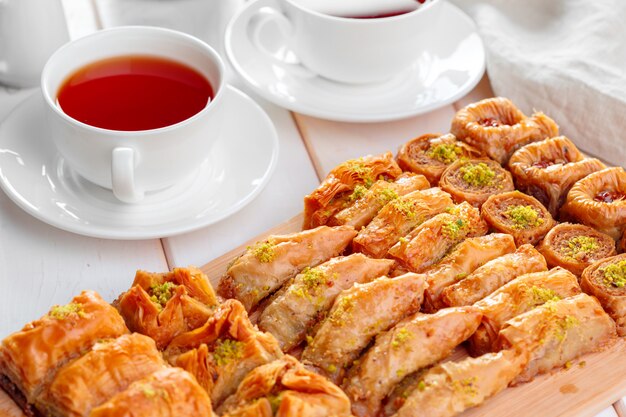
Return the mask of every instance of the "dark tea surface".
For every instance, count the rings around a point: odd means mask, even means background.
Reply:
[[[62,84],[57,96],[58,104],[65,113],[74,119],[93,126],[112,130],[131,131],[155,129],[175,124],[189,118],[203,109],[214,94],[212,86],[205,77],[187,65],[168,59],[151,56],[121,56],[91,63],[75,72]]]

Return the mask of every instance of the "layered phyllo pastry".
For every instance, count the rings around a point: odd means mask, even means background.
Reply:
[[[577,295],[581,290],[576,276],[564,269],[558,267],[546,272],[540,272],[523,275],[509,282],[488,296],[473,305],[483,314],[482,323],[470,339],[469,350],[473,356],[479,356],[488,352],[497,350],[496,343],[499,332],[506,321],[546,303]]]
[[[450,165],[442,175],[439,185],[443,190],[451,194],[456,203],[460,203],[466,201],[476,207],[479,207],[492,195],[514,190],[513,180],[510,173],[501,167],[499,163],[490,159],[483,158],[481,159],[466,159],[460,160]]]
[[[373,156],[367,156],[344,162],[333,169],[327,176],[317,189],[304,198],[304,216],[303,229],[315,228],[321,225],[325,225],[332,216],[348,206],[357,186],[369,188],[378,180],[392,180],[399,176],[402,172],[393,157],[391,151],[381,155]]]
[[[159,349],[164,349],[175,336],[203,325],[212,314],[218,303],[215,293],[207,277],[198,268],[177,268],[167,273],[151,273],[143,271],[137,271],[132,287],[118,298],[114,303],[124,318],[128,327],[132,331],[147,335],[155,340]]]
[[[212,416],[212,407],[210,399],[206,392],[199,385],[191,374],[179,368],[171,368],[167,367],[156,371],[142,379],[135,381],[125,390],[111,397],[108,401],[92,410],[88,417],[112,417],[197,416]]]
[[[418,374],[402,386],[402,390],[392,397],[385,408],[384,416],[411,417],[416,416],[416,409],[422,415],[430,417],[451,417],[461,413],[466,410],[481,404],[490,397],[505,389],[512,381],[520,375],[528,362],[529,356],[526,352],[513,349],[509,349],[494,353],[489,353],[476,358],[468,358],[458,361],[448,361],[435,366]]]
[[[622,254],[598,261],[594,263],[583,272],[581,280],[581,288],[587,293],[596,297],[600,302],[605,311],[614,319],[617,325],[617,331],[620,336],[626,336],[626,254]]]
[[[437,188],[432,188],[427,190],[413,192],[389,202],[367,226],[360,231],[353,241],[354,250],[376,258],[385,257],[390,248],[417,226],[452,206],[453,202],[449,194]]]
[[[585,157],[567,137],[560,136],[527,145],[518,150],[511,156],[508,166],[513,175],[515,183],[517,189],[538,199],[550,212],[553,216],[557,216],[560,208],[574,183],[592,173],[605,168],[604,164],[597,159]]]
[[[214,406],[218,406],[226,397],[234,393],[238,385],[249,372],[259,366],[270,362],[283,356],[278,343],[271,334],[260,332],[250,321],[242,304],[235,300],[227,300],[217,308],[214,315],[201,327],[178,336],[172,340],[164,354],[168,361],[173,365],[184,369],[192,374],[209,395]]]
[[[308,332],[331,307],[334,300],[341,291],[348,289],[357,283],[363,283],[371,281],[376,278],[388,274],[393,264],[393,260],[383,259],[373,259],[359,253],[347,256],[334,258],[316,267],[304,270],[264,309],[259,318],[258,325],[261,330],[270,332],[276,337],[282,349],[287,351],[304,341]]]
[[[5,390],[27,414],[45,413],[49,406],[40,402],[42,396],[48,389],[50,383],[60,369],[69,362],[78,358],[91,349],[98,341],[113,339],[129,333],[123,319],[115,309],[107,303],[94,291],[84,291],[67,304],[55,306],[43,317],[25,325],[23,329],[6,337],[2,342],[0,350],[0,383]]]
[[[431,365],[449,356],[453,349],[473,334],[480,323],[482,315],[477,308],[469,306],[444,309],[434,314],[417,313],[398,323],[388,331],[378,336],[373,344],[349,373],[344,385],[345,390],[352,402],[352,412],[357,416],[376,416],[381,408],[383,400],[405,376]]]
[[[592,352],[604,347],[614,341],[616,337],[615,323],[604,311],[597,299],[586,294],[580,294],[567,298],[548,302],[537,308],[520,315],[506,322],[499,334],[498,347],[506,349],[513,348],[528,351],[530,356],[529,361],[521,375],[513,382],[517,383],[529,381],[536,375],[546,373],[555,368],[565,366],[573,360],[586,353]]]
[[[483,153],[502,164],[506,163],[515,150],[529,143],[552,137],[558,136],[558,126],[551,118],[540,112],[535,113],[530,117],[525,116],[509,99],[498,97],[483,100],[473,103],[458,111],[452,121],[451,133],[460,139],[478,149]]]
[[[342,390],[322,376],[308,370],[293,357],[287,355],[280,359],[257,368],[248,374],[238,387],[236,393],[229,397],[218,410],[219,414],[225,417],[314,417],[321,416],[350,417],[350,402]]]
[[[422,190],[430,187],[429,183],[424,176],[408,172],[402,174],[394,181],[378,180],[368,189],[364,186],[357,186],[352,194],[350,205],[330,218],[328,225],[347,225],[359,230],[368,224],[386,204],[413,191]]]
[[[464,202],[456,206],[448,208],[445,213],[441,213],[426,221],[414,229],[406,236],[400,239],[389,251],[389,255],[400,262],[412,272],[421,272],[439,261],[455,246],[466,238],[481,236],[487,233],[488,229],[486,224],[482,219],[479,210],[468,203]]]
[[[441,298],[445,306],[454,306],[471,305],[486,297],[507,283],[518,277],[529,273],[547,271],[546,259],[531,245],[525,244],[517,248],[515,252],[506,254],[490,261],[481,266],[458,282],[444,289]]]
[[[563,217],[589,226],[609,235],[616,240],[620,238],[626,227],[626,173],[622,167],[612,167],[591,174],[577,182],[568,193],[566,201],[561,211]]]
[[[616,255],[615,241],[608,235],[597,231],[591,227],[579,224],[561,223],[550,230],[537,249],[542,253],[550,267],[560,266],[568,270],[578,276],[581,276],[586,267],[599,260]]]
[[[404,275],[392,278],[384,276],[367,283],[357,284],[341,293],[336,299],[326,318],[321,324],[313,337],[307,338],[307,345],[302,354],[302,361],[308,366],[314,367],[317,372],[328,377],[335,382],[340,382],[344,375],[344,370],[350,367],[363,351],[378,334],[384,332],[404,318],[420,310],[425,286],[424,275],[409,273]]]
[[[534,245],[539,242],[556,223],[547,209],[535,198],[518,191],[513,191],[490,196],[480,209],[483,217],[492,230],[503,233],[507,233],[513,236],[517,245],[530,244]]]
[[[452,134],[425,134],[413,139],[402,145],[398,152],[397,158],[398,164],[403,170],[420,174],[425,176],[431,184],[437,184],[442,174],[449,165],[462,158],[476,158],[481,156],[481,152],[477,149],[459,140]]]
[[[333,227],[321,226],[317,228],[287,235],[273,235],[247,248],[246,252],[231,262],[225,274],[221,279],[218,286],[218,293],[225,298],[233,298],[238,300],[243,304],[247,311],[251,310],[265,298],[277,290],[286,282],[307,267],[314,267],[323,262],[342,253],[356,235],[354,228],[347,226]]]

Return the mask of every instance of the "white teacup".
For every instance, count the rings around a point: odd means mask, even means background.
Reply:
[[[159,190],[171,186],[193,174],[208,157],[212,147],[219,135],[220,128],[224,85],[224,65],[218,54],[209,46],[195,37],[168,29],[132,26],[115,28],[101,31],[67,44],[52,55],[44,68],[41,79],[41,86],[45,102],[50,136],[62,156],[72,169],[91,182],[111,190],[119,200],[129,203],[141,201],[145,192]],[[121,131],[99,128],[78,121],[64,113],[56,101],[59,89],[68,76],[86,65],[103,59],[126,55],[149,55],[171,59],[187,65],[206,77],[214,91],[213,99],[201,110],[190,118],[166,127],[140,131]]]
[[[339,82],[356,84],[382,82],[410,67],[426,48],[432,37],[442,32],[436,30],[443,0],[429,0],[414,11],[391,17],[364,19],[341,17],[319,12],[303,6],[303,2],[296,0],[257,0],[246,7],[233,19],[244,19],[251,40],[267,57],[293,74],[305,77],[320,76]],[[274,53],[263,35],[268,24],[277,24],[282,36],[282,40],[302,65],[295,65]]]

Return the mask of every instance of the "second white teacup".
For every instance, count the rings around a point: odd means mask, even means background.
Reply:
[[[41,86],[45,102],[50,135],[59,152],[71,168],[84,178],[100,186],[111,189],[116,197],[123,202],[132,203],[142,200],[145,192],[160,190],[178,183],[194,173],[207,158],[220,133],[224,82],[224,65],[218,54],[204,42],[183,33],[155,27],[121,27],[102,31],[66,44],[51,56],[42,73]],[[213,90],[212,99],[198,112],[185,120],[163,127],[145,130],[114,130],[93,126],[70,117],[60,106],[58,100],[59,91],[69,76],[88,65],[105,59],[124,56],[153,56],[167,59],[186,65],[207,79]]]
[[[304,77],[320,76],[339,82],[356,84],[382,82],[410,67],[426,49],[433,36],[437,36],[442,0],[427,0],[415,10],[390,17],[370,18],[354,18],[337,16],[313,10],[302,0],[258,0],[251,3],[232,20],[243,20],[251,41],[271,60],[293,74]],[[290,51],[296,55],[302,66],[295,66],[276,56],[264,38],[264,32],[270,24],[278,25],[284,42]]]

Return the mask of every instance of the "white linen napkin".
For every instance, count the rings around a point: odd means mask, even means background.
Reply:
[[[476,21],[487,50],[487,67],[493,90],[497,95],[509,97],[525,112],[529,113],[534,109],[541,110],[556,120],[562,133],[570,138],[583,150],[615,165],[626,166],[626,24],[626,0],[527,0],[523,1],[499,0],[452,0]]]

